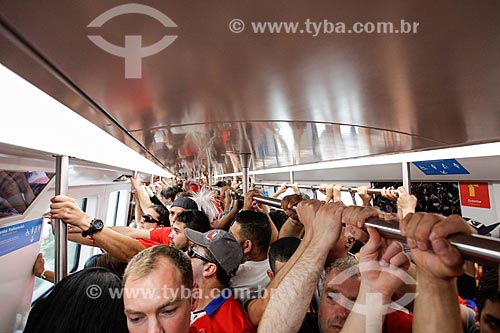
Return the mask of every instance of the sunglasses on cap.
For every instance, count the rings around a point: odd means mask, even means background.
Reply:
[[[153,216],[143,214],[142,217],[143,221],[146,223],[157,223],[158,225],[159,221],[154,219],[154,218],[151,217]]]
[[[190,258],[197,258],[203,261],[211,263],[215,263],[213,261],[204,256],[197,252],[196,251],[194,248],[194,246],[190,246],[187,253]]]

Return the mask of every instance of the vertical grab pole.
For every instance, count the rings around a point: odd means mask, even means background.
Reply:
[[[403,186],[408,193],[411,194],[411,180],[410,167],[410,163],[408,162],[402,162],[402,176]]]
[[[55,284],[61,281],[67,274],[67,225],[60,219],[56,219],[55,224]],[[55,195],[67,195],[68,189],[68,178],[69,156],[56,156],[56,178]]]
[[[212,161],[211,155],[209,151],[207,151],[208,172],[208,176],[207,183],[208,187],[212,186],[213,184],[214,167]]]
[[[318,200],[317,191],[315,187],[313,186],[311,186],[311,189],[313,194],[313,198],[314,200]]]
[[[249,187],[249,170],[251,158],[251,153],[246,153],[242,152],[241,154],[240,152],[240,160],[242,167],[242,178],[243,194],[247,194]]]
[[[293,185],[295,182],[294,171],[290,170],[289,173],[290,184]]]

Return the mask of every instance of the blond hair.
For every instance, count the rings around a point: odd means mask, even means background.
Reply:
[[[148,275],[160,265],[160,259],[164,258],[171,261],[178,270],[182,278],[182,285],[187,288],[191,289],[193,285],[193,273],[190,259],[185,253],[180,250],[170,246],[164,245],[156,245],[140,252],[132,258],[128,264],[123,277],[123,287],[131,274],[138,278],[142,278]]]

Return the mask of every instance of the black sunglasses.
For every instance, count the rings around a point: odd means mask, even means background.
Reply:
[[[194,246],[190,246],[187,253],[190,258],[197,258],[202,260],[206,262],[213,263],[213,261],[202,255],[194,250]]]
[[[143,218],[144,222],[149,223],[157,223],[158,225],[159,221],[157,220],[156,220],[149,215],[142,214],[142,220]]]

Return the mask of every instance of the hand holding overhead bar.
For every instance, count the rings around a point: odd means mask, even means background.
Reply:
[[[324,185],[294,185],[300,189],[309,189],[315,191],[319,191],[323,193],[326,189]],[[281,184],[267,183],[263,183],[255,182],[254,185],[263,186],[267,186],[276,187],[285,186],[288,188],[295,186],[292,184]],[[377,194],[382,195],[384,189],[367,188],[367,194]],[[358,192],[358,187],[341,187],[340,191],[345,192]],[[386,192],[391,190],[391,193],[397,196],[398,195],[396,190],[385,189]]]
[[[458,233],[450,236],[446,239],[455,246],[465,259],[478,262],[497,265],[500,261],[500,240],[493,238],[472,234]],[[357,223],[356,227],[374,227],[383,237],[408,243],[406,237],[401,234],[399,221],[396,219],[389,221],[382,219],[379,214],[382,213],[378,209],[371,207],[348,207],[346,213],[354,209],[365,211],[362,213],[357,213],[357,221],[362,221]],[[281,208],[281,200],[260,196],[254,196],[252,200],[277,208]],[[437,219],[443,219],[449,221],[452,219],[462,220],[460,217],[456,216],[446,218],[435,214],[428,215],[433,216]],[[426,213],[418,213],[414,215],[409,213],[402,222],[407,224],[407,220],[412,218],[413,216],[418,217]],[[292,209],[296,209],[295,205]],[[409,244],[411,248],[413,244]]]

